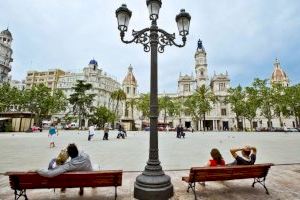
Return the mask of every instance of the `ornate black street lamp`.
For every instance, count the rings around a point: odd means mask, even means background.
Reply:
[[[137,177],[134,188],[134,197],[138,199],[153,200],[168,199],[173,196],[173,186],[170,177],[165,174],[160,164],[158,150],[158,131],[157,127],[158,117],[158,108],[157,85],[157,52],[163,53],[165,46],[169,45],[170,46],[174,45],[178,47],[183,47],[186,43],[186,37],[189,33],[189,28],[191,17],[183,8],[176,17],[176,20],[180,36],[182,36],[182,44],[175,43],[175,34],[170,34],[163,30],[158,28],[157,24],[157,20],[159,16],[159,11],[162,4],[161,0],[145,0],[149,11],[149,17],[151,21],[151,25],[150,28],[146,28],[139,31],[132,31],[133,39],[128,41],[123,39],[128,28],[129,23],[132,13],[125,4],[116,10],[116,16],[118,20],[118,28],[120,32],[121,41],[127,44],[132,42],[141,43],[144,47],[144,51],[147,52],[151,51],[151,65],[150,98],[150,139],[149,158],[146,166],[142,174]]]

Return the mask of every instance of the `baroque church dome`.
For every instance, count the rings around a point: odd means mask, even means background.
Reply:
[[[128,67],[128,71],[126,76],[123,81],[123,85],[127,84],[130,85],[137,85],[137,82],[135,76],[134,77],[132,70],[133,72],[133,68],[131,65]]]
[[[274,71],[273,71],[271,79],[271,83],[280,83],[284,85],[288,85],[288,78],[286,74],[281,67],[279,60],[276,58],[274,65]]]

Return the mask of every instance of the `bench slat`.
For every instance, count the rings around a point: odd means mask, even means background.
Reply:
[[[112,170],[108,171],[102,171],[80,172],[68,172],[52,178],[43,177],[36,173],[32,172],[8,172],[7,175],[9,176],[11,188],[20,190],[23,189],[27,189],[50,188],[61,188],[84,187],[101,187],[118,186],[122,186],[122,170]]]
[[[213,181],[230,180],[237,179],[258,178],[266,177],[269,169],[273,164],[267,164],[261,164],[242,166],[235,166],[213,167],[193,167],[190,169],[190,173],[188,178],[184,177],[182,179],[183,181],[188,182],[196,182]]]

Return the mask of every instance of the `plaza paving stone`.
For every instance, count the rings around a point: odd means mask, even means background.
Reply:
[[[147,160],[149,144],[149,132],[129,132],[126,139],[116,139],[117,131],[110,132],[110,141],[102,141],[103,132],[98,130],[92,141],[87,141],[87,131],[60,131],[56,141],[57,147],[50,150],[46,130],[42,133],[0,133],[0,174],[9,171],[27,171],[46,167],[50,159],[56,156],[61,148],[66,147],[68,143],[75,142],[81,150],[89,154],[93,163],[100,165],[100,169],[124,169],[123,186],[118,188],[118,199],[133,199],[133,190],[135,178],[139,173],[130,171],[139,171],[143,169]],[[171,176],[175,194],[172,199],[193,199],[193,193],[186,193],[186,185],[180,178],[188,174],[188,169],[192,166],[202,166],[209,158],[210,148],[218,147],[227,163],[232,161],[229,149],[233,147],[239,147],[247,144],[256,146],[258,150],[257,157],[257,163],[264,163],[269,162],[277,164],[300,163],[300,133],[257,133],[203,132],[187,133],[186,139],[177,139],[174,132],[166,133],[160,131],[159,136],[160,160],[167,174]],[[267,185],[270,191],[270,196],[266,195],[263,188],[258,185],[254,188],[251,187],[252,179],[217,182],[209,182],[205,187],[197,185],[197,195],[203,199],[300,199],[300,165],[294,165],[282,165],[272,167],[267,178]],[[77,196],[78,189],[68,189],[66,193],[54,192],[50,189],[40,190],[28,190],[29,199],[114,199],[114,188],[100,188],[94,189],[86,188],[84,197]],[[0,199],[13,199],[13,191],[10,189],[7,176],[0,175]]]

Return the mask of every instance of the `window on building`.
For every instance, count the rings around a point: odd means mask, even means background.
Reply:
[[[227,109],[223,108],[221,110],[221,114],[222,116],[226,116],[227,115],[226,110]]]
[[[184,88],[183,88],[185,92],[189,92],[190,90],[190,85],[188,84],[184,84]]]
[[[133,93],[135,96],[136,92],[136,88],[133,88]]]
[[[204,74],[204,71],[200,71],[201,76],[205,75]]]
[[[127,94],[129,94],[130,90],[129,86],[128,88],[127,86]]]
[[[219,83],[219,91],[224,91],[225,89],[225,83]]]

